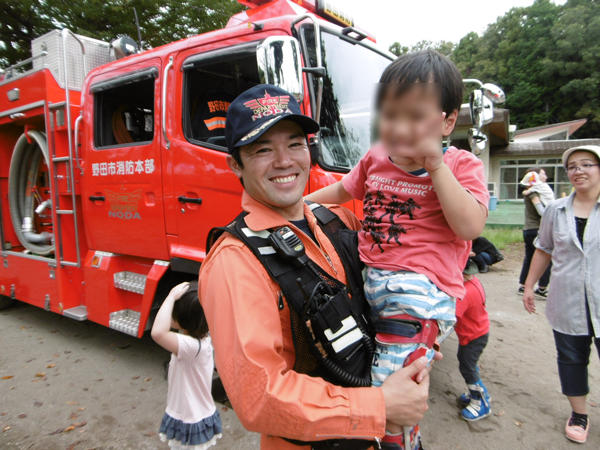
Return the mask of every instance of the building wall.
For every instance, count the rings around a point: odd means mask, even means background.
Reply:
[[[486,167],[488,174],[488,183],[495,183],[496,188],[495,195],[501,200],[517,200],[522,198],[518,184],[526,172],[527,168],[532,167],[540,167],[544,168],[549,178],[548,182],[555,193],[557,197],[569,192],[571,188],[567,178],[566,173],[560,161],[560,155],[552,154],[529,156],[492,155],[489,158],[489,162]]]

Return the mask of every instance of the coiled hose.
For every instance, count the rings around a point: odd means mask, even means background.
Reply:
[[[9,204],[11,219],[15,233],[23,247],[35,254],[44,256],[52,254],[55,248],[52,238],[52,234],[47,232],[36,233],[34,227],[35,206],[32,188],[37,182],[37,178],[42,160],[49,166],[49,156],[46,137],[45,133],[31,130],[27,133],[32,142],[28,142],[28,138],[25,133],[20,136],[15,145],[11,159],[9,174]]]

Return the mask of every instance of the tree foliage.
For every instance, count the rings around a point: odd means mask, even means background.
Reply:
[[[523,128],[583,118],[588,118],[587,124],[577,132],[577,137],[600,137],[600,0],[568,0],[564,5],[557,5],[548,0],[536,0],[530,7],[513,8],[488,27],[482,35],[472,32],[464,36],[458,43],[422,41],[409,48],[397,42],[390,47],[390,51],[397,55],[432,47],[453,59],[465,78],[475,78],[500,85],[507,95],[506,107],[510,109],[512,122]]]
[[[397,42],[393,43],[389,48],[389,51],[397,56],[410,52],[414,52],[427,49],[433,49],[447,56],[451,56],[455,48],[455,44],[449,41],[442,41],[434,42],[426,40],[421,40],[409,48],[409,47],[401,45],[401,43]]]
[[[3,18],[3,25],[0,29],[0,65],[4,66],[13,64],[30,56],[30,46],[33,39],[53,29],[65,27],[76,33],[103,40],[109,41],[125,33],[137,40],[137,32],[134,16],[134,7],[137,12],[144,47],[154,47],[193,35],[223,27],[231,15],[244,8],[234,0],[165,0],[158,2],[151,0],[88,0],[78,1],[56,0],[5,0],[0,3],[0,13]]]
[[[510,110],[512,122],[523,128],[587,117],[588,123],[577,133],[577,137],[596,137],[600,135],[600,2],[596,0],[569,0],[563,5],[556,5],[548,0],[537,0],[529,7],[512,9],[488,27],[483,34],[469,33],[458,43],[451,56],[465,77],[476,78],[502,86],[507,95],[507,106]]]

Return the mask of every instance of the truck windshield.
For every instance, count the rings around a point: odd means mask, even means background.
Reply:
[[[372,117],[375,88],[381,74],[391,59],[360,43],[345,40],[336,34],[323,30],[321,34],[322,62],[326,70],[324,82],[320,121],[322,142],[320,163],[326,168],[345,171],[354,167],[361,157],[368,149],[371,143],[373,126]],[[314,27],[303,27],[304,39],[311,66],[317,66],[315,54],[314,35]],[[316,93],[316,85],[312,91]]]

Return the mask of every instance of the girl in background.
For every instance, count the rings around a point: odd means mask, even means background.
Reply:
[[[212,377],[214,368],[213,350],[206,320],[198,299],[197,282],[185,282],[174,287],[170,292],[159,309],[152,328],[151,335],[155,342],[172,353],[169,366],[167,404],[159,431],[160,440],[167,443],[171,449],[204,450],[214,445],[221,436],[222,426],[220,417],[211,394]],[[174,333],[171,328],[179,329]]]

